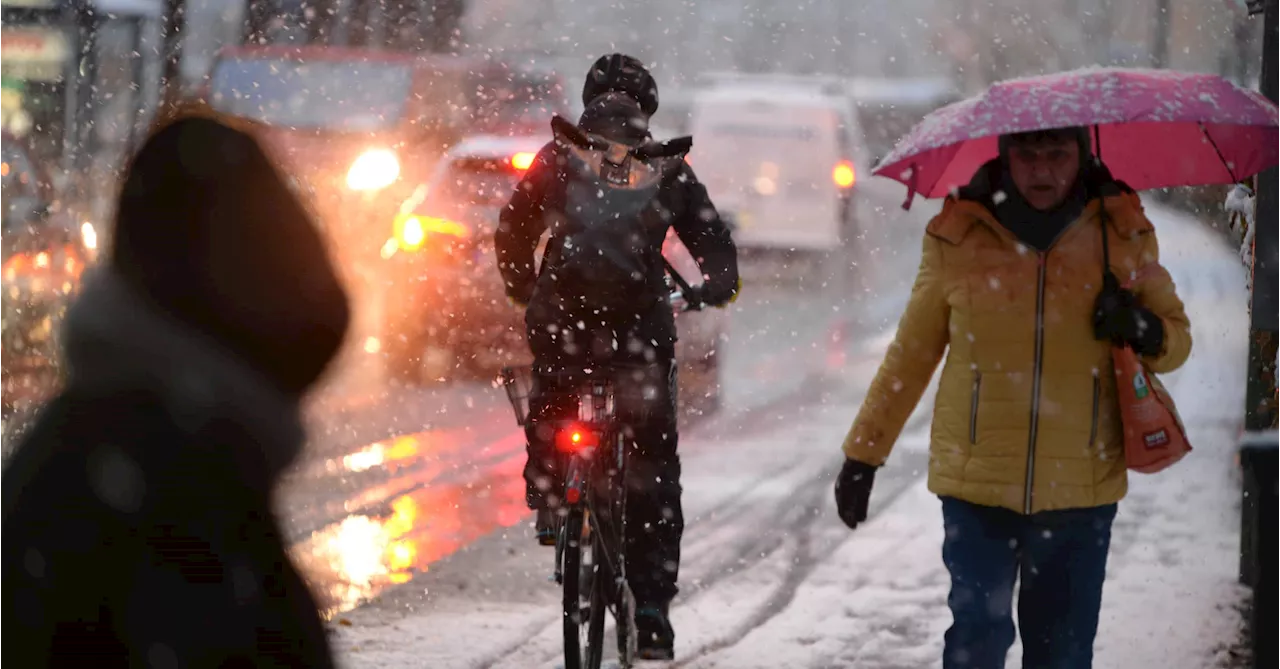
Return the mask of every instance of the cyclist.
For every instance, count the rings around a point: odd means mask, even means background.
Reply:
[[[651,290],[637,292],[629,308],[602,313],[575,309],[584,295],[602,287],[589,285],[564,286],[554,278],[565,247],[555,230],[555,219],[564,208],[569,162],[564,148],[552,140],[539,153],[502,212],[495,238],[497,259],[510,301],[526,308],[526,335],[535,360],[525,475],[529,508],[538,510],[539,541],[554,546],[551,523],[562,479],[556,468],[551,434],[543,421],[556,417],[549,398],[556,377],[548,371],[606,364],[642,365],[658,394],[655,407],[624,431],[633,438],[627,481],[627,578],[636,602],[637,655],[642,659],[672,659],[674,634],[669,621],[669,604],[675,595],[683,524],[676,422],[675,322],[663,280],[661,245],[671,227],[698,262],[705,281],[684,295],[690,309],[724,305],[736,297],[739,287],[736,248],[706,191],[685,162],[657,193],[661,222],[646,229],[644,258]],[[647,69],[634,57],[613,53],[597,60],[587,75],[583,91],[585,109],[577,125],[583,132],[634,147],[651,141],[647,122],[658,106],[657,86]],[[543,270],[535,270],[535,250],[543,234],[551,229]],[[617,251],[637,255],[635,247]]]

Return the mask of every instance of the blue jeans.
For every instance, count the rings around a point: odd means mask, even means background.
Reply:
[[[943,669],[1003,669],[1015,632],[1012,611],[1013,587],[1020,577],[1018,620],[1021,630],[1024,669],[1088,669],[1092,662],[1092,647],[1097,628],[1112,523],[1117,509],[1115,504],[1092,508],[1042,512],[1027,516],[1006,509],[980,506],[949,497],[942,497],[944,527],[943,560],[952,577],[948,604],[954,619],[945,636]]]

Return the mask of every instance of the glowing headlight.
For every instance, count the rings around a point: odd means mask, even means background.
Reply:
[[[398,159],[392,151],[384,149],[371,149],[360,155],[352,164],[347,174],[346,181],[347,185],[350,189],[359,191],[380,189],[390,185],[398,178],[400,170]]]
[[[98,240],[96,231],[92,223],[86,221],[81,226],[81,235],[82,241],[86,249],[93,250],[97,250],[98,244]]]
[[[400,233],[400,237],[407,249],[415,250],[422,245],[425,239],[425,232],[423,228],[421,220],[415,216],[411,216],[405,220],[403,227]]]

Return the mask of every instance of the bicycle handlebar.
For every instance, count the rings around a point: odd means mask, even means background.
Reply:
[[[663,261],[665,270],[664,279],[670,292],[667,299],[675,311],[679,312],[696,311],[701,309],[701,305],[696,306],[688,302],[685,298],[685,294],[694,291],[690,285],[671,264],[664,256]]]

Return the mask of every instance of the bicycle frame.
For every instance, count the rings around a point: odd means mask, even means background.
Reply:
[[[582,508],[587,514],[590,530],[600,530],[601,520],[620,524],[619,544],[625,536],[625,493],[626,443],[615,423],[616,403],[610,381],[594,380],[585,383],[577,395],[579,408],[578,419],[556,421],[556,450],[566,456],[564,463],[564,507],[570,509]],[[563,554],[565,539],[562,532],[557,541],[557,557],[554,576],[557,583],[563,583]],[[608,565],[615,576],[624,578],[623,565]],[[622,546],[613,546],[619,553]]]
[[[554,429],[553,447],[564,482],[562,502],[553,526],[556,537],[553,580],[564,588],[566,666],[572,669],[598,669],[603,655],[603,629],[607,612],[614,616],[619,653],[623,666],[629,666],[635,651],[634,600],[627,583],[624,551],[626,536],[626,475],[629,443],[619,424],[617,386],[620,367],[567,373],[564,385],[542,391],[559,395],[551,412],[560,416],[543,415],[541,420]],[[529,426],[529,396],[533,394],[533,368],[507,368],[502,371],[502,380],[519,424]],[[576,417],[568,408],[576,403]],[[585,629],[586,647],[581,645]]]
[[[601,663],[605,609],[614,615],[621,665],[629,667],[638,643],[634,624],[635,602],[628,584],[625,564],[628,442],[618,421],[617,377],[628,365],[581,370],[581,377],[551,391],[576,400],[577,418],[543,416],[554,428],[555,446],[563,475],[563,501],[554,526],[556,535],[553,580],[564,587],[565,656],[567,669],[597,669]],[[502,379],[519,426],[528,427],[534,374],[532,368],[503,369]],[[670,303],[677,312],[695,308],[683,298],[693,290],[668,263],[666,267]],[[587,647],[580,646],[584,595],[587,599]],[[584,549],[591,558],[588,591],[583,593]],[[653,370],[648,366],[636,366],[646,368],[638,373],[640,383]],[[651,397],[641,396],[642,407]]]

